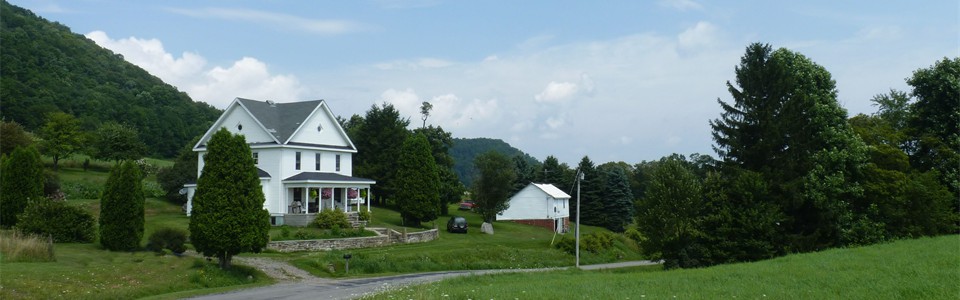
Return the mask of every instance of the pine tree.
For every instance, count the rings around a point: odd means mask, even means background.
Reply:
[[[588,156],[584,156],[578,166],[579,170],[583,175],[580,188],[580,223],[597,226],[605,226],[605,218],[606,212],[602,191],[604,187],[604,182],[594,164]],[[571,206],[570,215],[576,221],[576,211],[577,202],[576,187],[574,187],[574,193],[571,199]]]
[[[635,210],[634,205],[634,198],[631,191],[628,177],[627,177],[623,168],[617,167],[613,167],[612,169],[604,173],[604,178],[605,185],[603,195],[603,202],[605,211],[603,220],[604,226],[613,231],[620,232],[624,231],[625,226],[632,222]]]
[[[426,137],[420,134],[416,134],[409,137],[403,144],[401,155],[397,161],[398,166],[396,184],[405,188],[397,190],[395,198],[405,225],[410,226],[419,226],[421,222],[434,220],[438,217],[439,188],[440,180],[434,158],[431,154],[431,149]]]
[[[101,206],[99,222],[99,232],[101,245],[108,250],[115,251],[130,251],[139,248],[144,232],[145,217],[144,212],[144,205],[145,197],[143,191],[140,169],[133,161],[126,161],[112,168],[101,198]]]
[[[197,183],[189,225],[190,239],[196,250],[206,256],[218,257],[221,269],[230,269],[232,256],[244,252],[259,252],[264,248],[269,240],[269,213],[262,207],[265,200],[249,146],[242,135],[235,135],[222,128],[208,140],[204,166]]]
[[[807,251],[839,245],[853,218],[848,201],[860,196],[861,189],[855,180],[866,159],[866,147],[846,122],[846,112],[837,101],[835,84],[829,72],[802,55],[785,49],[772,50],[769,45],[751,44],[735,71],[738,88],[728,82],[728,89],[735,100],[732,105],[718,100],[723,110],[720,119],[711,121],[716,150],[722,160],[722,168],[737,168],[760,173],[768,183],[775,201],[786,216],[784,225],[792,251]]]
[[[0,173],[0,208],[0,225],[7,227],[17,225],[17,215],[23,212],[29,199],[38,199],[44,197],[43,191],[45,178],[43,172],[43,166],[39,152],[32,146],[15,148],[11,154],[2,158],[2,173]]]

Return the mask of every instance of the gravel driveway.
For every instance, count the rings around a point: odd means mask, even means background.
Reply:
[[[285,262],[267,258],[234,257],[234,261],[239,264],[248,265],[261,270],[281,283],[264,287],[260,287],[192,298],[213,300],[226,299],[283,299],[287,300],[306,299],[354,299],[365,295],[403,286],[438,281],[444,279],[458,276],[518,272],[533,272],[566,269],[561,268],[486,270],[447,271],[411,274],[381,277],[336,280],[316,277]],[[634,261],[609,264],[593,265],[583,265],[581,269],[590,270],[648,265],[661,263],[652,261]]]

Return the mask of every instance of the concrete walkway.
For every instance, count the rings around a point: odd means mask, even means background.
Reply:
[[[269,272],[274,274],[282,273],[285,278],[279,279],[285,282],[268,286],[235,291],[226,293],[197,297],[192,299],[220,300],[231,299],[283,299],[287,300],[310,299],[354,299],[369,294],[409,285],[428,283],[459,276],[523,272],[537,272],[568,269],[573,267],[526,269],[476,270],[431,272],[391,276],[337,280],[333,279],[318,278],[300,273],[293,275],[288,264],[277,261],[273,261],[281,266],[269,265],[266,259],[256,259],[255,266],[262,269],[285,270],[280,272]],[[588,265],[580,265],[581,270],[594,270],[642,266],[659,264],[659,261],[630,261],[606,264]],[[287,281],[292,279],[296,282]]]

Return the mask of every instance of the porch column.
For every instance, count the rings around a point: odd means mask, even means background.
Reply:
[[[367,212],[370,212],[370,202],[371,194],[371,190],[368,186],[366,195],[366,198]]]
[[[360,188],[358,186],[357,189],[357,206],[356,211],[359,212],[361,211],[360,197],[359,196],[360,192]]]
[[[335,197],[333,195],[333,191],[335,191],[331,188],[330,205],[330,210],[335,210],[335,203],[334,201]]]
[[[304,205],[304,213],[308,213],[309,211],[309,188],[305,187],[303,189],[303,194],[302,198],[301,198]]]
[[[341,188],[341,198],[344,204],[344,212],[349,212],[350,210],[349,199],[347,199],[348,194],[347,190],[349,189],[347,188]]]

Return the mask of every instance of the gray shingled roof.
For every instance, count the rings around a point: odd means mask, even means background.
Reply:
[[[335,173],[319,172],[303,172],[285,179],[282,181],[330,181],[353,182],[374,182],[374,180],[370,179],[356,177],[352,177],[339,174]]]
[[[300,102],[282,103],[277,103],[271,104],[265,101],[260,101],[242,98],[238,98],[241,104],[248,109],[253,116],[281,143],[286,142],[307,118],[323,100],[317,100]]]

